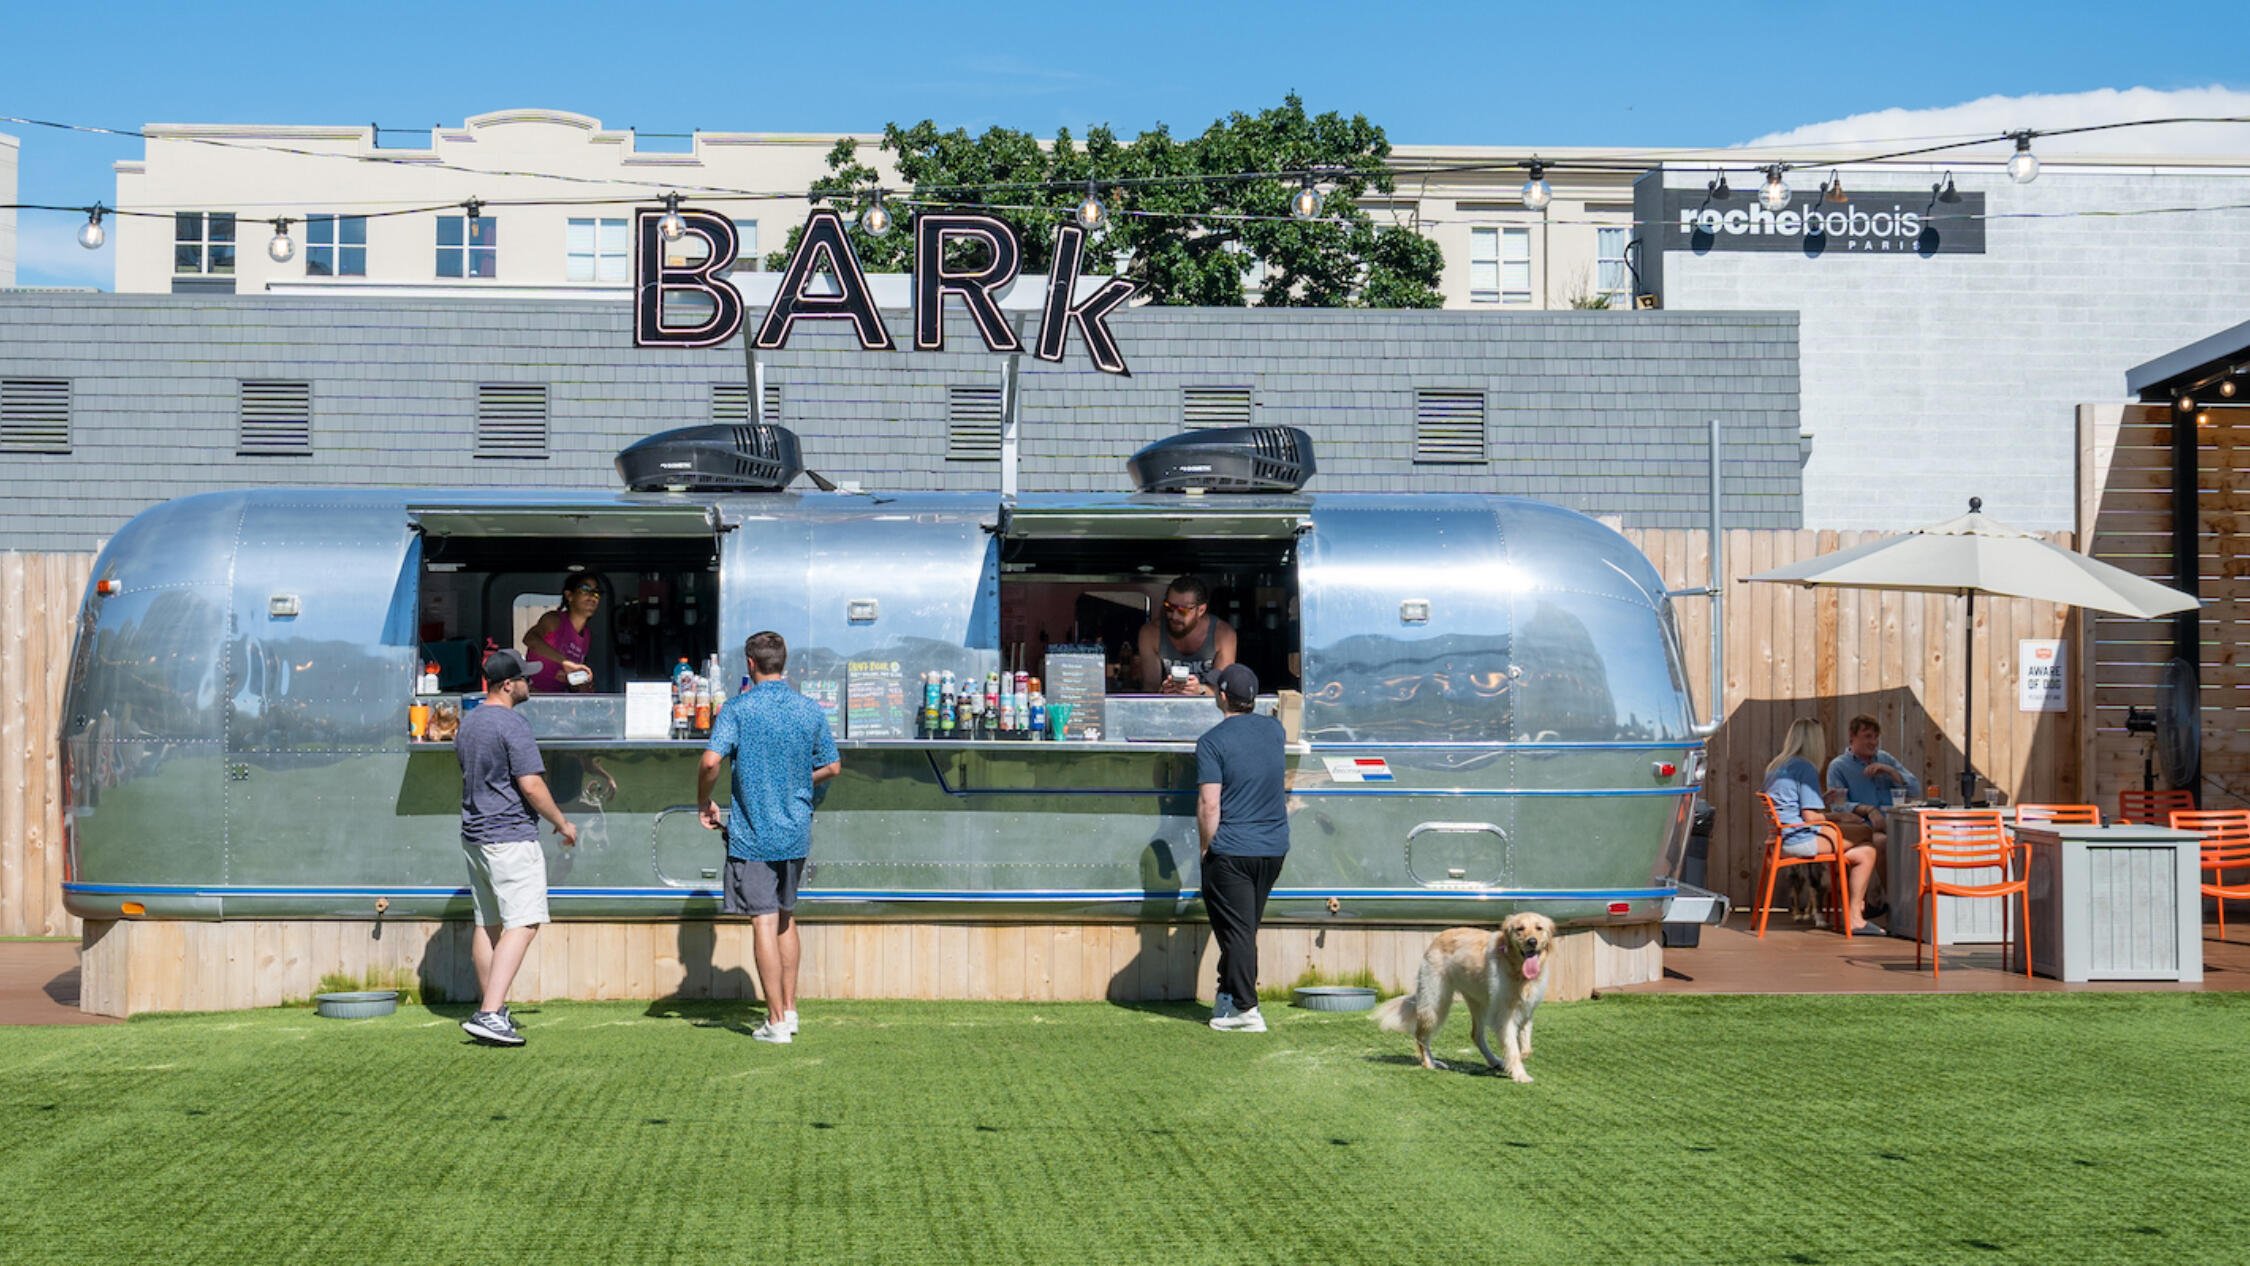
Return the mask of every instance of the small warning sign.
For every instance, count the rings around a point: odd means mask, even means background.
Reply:
[[[1368,783],[1393,781],[1393,775],[1385,759],[1373,757],[1323,757],[1331,781],[1338,783]]]

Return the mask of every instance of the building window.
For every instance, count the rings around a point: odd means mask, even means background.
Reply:
[[[1530,234],[1527,228],[1488,228],[1471,229],[1470,278],[1472,301],[1490,303],[1529,303],[1531,299],[1531,275]]]
[[[235,216],[231,213],[180,212],[175,214],[175,274],[232,275],[235,263]]]
[[[366,218],[362,216],[310,215],[305,221],[306,275],[311,277],[366,276]]]
[[[577,282],[627,282],[630,274],[630,243],[627,220],[621,218],[609,219],[568,219],[566,280]]]
[[[1603,227],[1597,229],[1597,293],[1610,299],[1610,307],[1628,307],[1632,299],[1630,273],[1625,256],[1629,230],[1624,227]]]
[[[482,216],[473,218],[455,215],[439,217],[437,222],[436,275],[442,278],[491,278],[497,276],[497,252],[496,217]]]
[[[738,256],[732,272],[762,272],[762,259],[759,252],[758,220],[734,220],[734,226],[738,235]]]

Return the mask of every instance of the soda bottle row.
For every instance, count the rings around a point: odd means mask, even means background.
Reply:
[[[951,670],[925,672],[922,677],[922,698],[917,730],[921,738],[984,740],[1038,740],[1046,737],[1046,704],[1039,679],[1023,672],[989,671],[980,684],[973,676],[963,679]]]

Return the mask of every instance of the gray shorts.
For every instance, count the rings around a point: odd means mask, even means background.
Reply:
[[[794,911],[805,860],[801,858],[782,861],[766,861],[729,857],[724,866],[721,890],[723,912],[734,915],[764,915]]]
[[[549,922],[546,861],[540,843],[534,839],[487,844],[463,843],[476,919],[479,925],[512,928],[541,925]]]

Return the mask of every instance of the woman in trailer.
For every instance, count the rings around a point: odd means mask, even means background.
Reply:
[[[589,692],[594,690],[593,674],[587,663],[591,641],[589,624],[601,601],[599,581],[591,574],[572,574],[563,585],[563,606],[541,617],[525,634],[524,649],[534,670],[529,679],[533,690],[540,693]]]

